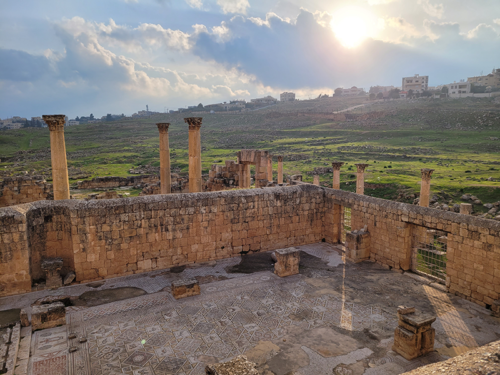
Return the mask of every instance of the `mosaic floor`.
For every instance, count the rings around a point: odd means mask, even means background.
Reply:
[[[162,375],[166,374],[191,375],[204,374],[205,364],[223,361],[246,352],[262,342],[273,343],[285,351],[284,342],[291,344],[290,333],[299,330],[310,332],[319,327],[325,327],[333,333],[350,340],[354,337],[357,343],[353,349],[341,355],[325,356],[305,341],[296,345],[305,359],[292,372],[297,375],[346,374],[399,374],[423,365],[445,359],[445,355],[436,352],[413,361],[407,361],[390,350],[392,345],[391,336],[398,322],[393,308],[386,308],[386,298],[376,303],[354,302],[337,293],[323,293],[324,270],[311,278],[301,274],[283,278],[267,271],[250,274],[239,274],[226,280],[201,285],[201,295],[176,301],[169,292],[158,292],[174,276],[154,277],[136,277],[136,284],[149,289],[151,294],[126,300],[88,308],[73,308],[67,315],[67,326],[34,332],[31,344],[31,357],[28,373],[35,375],[55,374],[104,375]],[[452,344],[458,347],[473,347],[500,338],[500,324],[479,314],[480,307],[468,310],[463,308],[453,310],[447,307],[440,314],[434,326],[437,332],[436,350]],[[328,244],[316,244],[301,248],[332,268],[343,264],[341,255]],[[237,258],[228,260],[224,267],[197,268],[190,270],[204,276],[208,272],[229,275],[223,270],[227,265],[237,263]],[[368,344],[357,337],[370,331],[385,338]],[[439,306],[443,293],[429,287],[429,298],[435,298]],[[107,280],[107,285],[121,286],[126,280]],[[481,324],[488,332],[471,330],[471,324]],[[274,366],[267,374],[286,375]],[[77,333],[77,339],[68,339],[69,333]],[[77,346],[77,352],[67,352],[70,346]],[[82,336],[88,340],[81,345],[78,340]],[[390,271],[388,276],[403,277]],[[415,283],[413,279],[404,277],[409,283]]]

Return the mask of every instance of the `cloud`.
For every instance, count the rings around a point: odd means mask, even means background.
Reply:
[[[467,33],[468,38],[473,39],[478,39],[484,41],[486,40],[498,38],[499,35],[492,26],[482,23]]]
[[[19,81],[35,81],[40,79],[46,75],[49,74],[52,69],[49,60],[44,56],[38,56],[32,55],[23,51],[0,49],[0,80]]]
[[[499,19],[495,19],[493,22],[499,25],[500,25],[500,17]]]
[[[203,7],[203,3],[202,0],[185,0],[188,5],[192,8],[201,9]]]
[[[439,4],[433,5],[430,2],[430,0],[418,0],[418,4],[422,5],[423,10],[428,14],[433,17],[438,18],[442,18],[444,12],[444,8],[443,4]]]
[[[368,0],[368,4],[371,5],[383,5],[391,3],[400,0]]]
[[[221,7],[222,12],[225,14],[229,13],[233,13],[246,14],[247,8],[250,6],[248,0],[217,0],[217,4]]]

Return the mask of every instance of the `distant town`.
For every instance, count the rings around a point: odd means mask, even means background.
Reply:
[[[430,76],[423,76],[416,74],[410,77],[403,77],[401,86],[373,86],[368,90],[354,86],[350,88],[336,88],[331,95],[327,94],[320,94],[317,99],[332,97],[359,96],[367,96],[367,100],[389,100],[427,98],[451,98],[474,97],[489,97],[491,93],[500,91],[500,69],[494,69],[490,74],[472,77],[465,80],[437,86],[428,86]],[[296,94],[292,92],[282,92],[279,99],[269,96],[252,99],[248,102],[244,100],[235,100],[227,102],[204,105],[202,103],[175,110],[169,110],[168,113],[194,112],[200,114],[222,112],[242,112],[255,110],[281,103],[297,101]],[[129,116],[122,114],[108,114],[97,119],[92,113],[88,116],[78,116],[73,119],[66,118],[66,126],[97,123],[113,121],[125,118],[147,118],[153,115],[161,114],[166,112],[150,111],[147,104],[145,110],[141,110]],[[34,117],[28,118],[17,116],[0,120],[0,130],[7,130],[34,127],[47,127],[41,117]]]

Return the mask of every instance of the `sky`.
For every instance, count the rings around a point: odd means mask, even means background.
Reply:
[[[333,93],[334,88],[355,86],[367,89],[376,85],[401,85],[401,78],[416,74],[429,75],[429,86],[451,83],[500,68],[500,0],[153,0],[0,0],[0,119],[15,116],[29,117],[60,113],[71,117],[93,115],[100,118],[108,113],[129,115],[140,110],[163,111],[200,103],[207,104],[272,95],[277,98],[282,91],[294,91],[300,100]]]

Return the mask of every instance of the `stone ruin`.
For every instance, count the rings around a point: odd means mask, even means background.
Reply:
[[[159,181],[159,177],[156,175],[140,175],[136,176],[122,177],[111,176],[101,177],[97,177],[87,181],[77,181],[77,189],[93,189],[93,190],[114,188],[123,187],[134,187],[140,185],[147,184],[151,184],[155,183]]]
[[[28,203],[40,200],[49,200],[53,199],[52,185],[47,183],[43,177],[39,176],[28,176],[24,177],[5,177],[0,183],[0,207],[4,207],[27,203]]]

